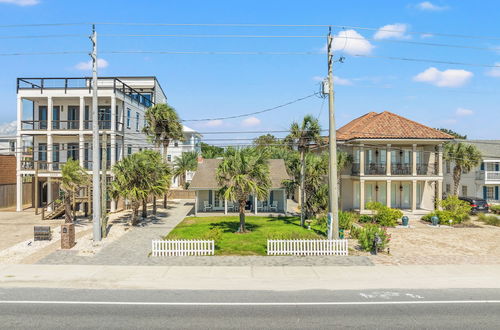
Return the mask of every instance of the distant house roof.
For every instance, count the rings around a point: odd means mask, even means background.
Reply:
[[[380,113],[372,112],[366,114],[350,122],[337,130],[337,140],[368,139],[453,139],[454,137],[438,130],[421,124],[390,112],[385,111]]]
[[[460,140],[460,142],[468,143],[474,145],[480,150],[483,155],[483,159],[486,160],[500,160],[500,140]]]
[[[195,174],[190,184],[189,189],[195,190],[208,189],[218,189],[222,188],[218,184],[216,178],[216,170],[222,159],[204,159],[202,163],[199,164]],[[280,159],[272,159],[268,161],[269,165],[271,184],[271,188],[276,189],[283,188],[282,181],[290,178],[287,173],[284,160]]]

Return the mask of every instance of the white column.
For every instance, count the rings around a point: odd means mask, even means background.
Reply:
[[[438,176],[443,177],[443,147],[444,146],[440,145],[438,147]]]
[[[83,96],[80,97],[79,106],[79,130],[82,131],[83,131],[84,127],[85,109],[85,101]]]
[[[386,175],[389,176],[391,175],[391,163],[392,159],[391,154],[392,153],[391,148],[391,144],[387,144],[386,157]]]
[[[116,131],[116,115],[117,117],[116,108],[116,97],[113,95],[111,98],[111,131]]]
[[[392,182],[391,180],[387,180],[386,183],[386,206],[390,208],[391,206],[391,200],[392,196],[391,194]]]
[[[443,193],[443,180],[438,180],[437,182],[436,180],[437,188],[437,194],[436,198],[438,202],[438,209],[440,210],[442,209],[441,204],[442,197]]]
[[[17,99],[17,128],[16,151],[16,211],[22,211],[22,203],[23,205],[22,196],[22,179],[21,170],[22,148],[22,140],[21,131],[22,127],[21,123],[23,115],[23,109],[22,98],[18,96]]]
[[[283,189],[283,212],[285,215],[286,217],[287,213],[287,202],[286,189]]]
[[[258,197],[254,196],[254,213],[256,216],[258,212],[257,209],[257,198]]]
[[[53,138],[52,133],[49,132],[47,135],[47,155],[48,169],[50,172],[53,168],[52,164],[53,160],[53,150],[54,152],[53,143]]]
[[[84,137],[83,133],[80,133],[79,136],[79,163],[81,167],[84,167],[84,147],[85,149]]]
[[[415,212],[417,209],[417,180],[412,180],[412,194],[411,198],[412,204],[412,212]]]
[[[228,215],[227,214],[228,212],[227,199],[224,199],[224,214]]]
[[[360,169],[360,176],[363,176],[365,171],[365,153],[364,146],[362,143],[360,146],[360,165],[359,163]]]
[[[196,189],[195,194],[195,202],[194,211],[194,215],[197,216],[198,212],[198,192]]]
[[[47,180],[47,204],[51,203],[53,200],[52,188],[52,184],[51,177],[48,177]],[[52,211],[52,207],[50,206],[46,208],[49,212]]]
[[[360,214],[365,208],[365,180],[360,180]]]
[[[412,146],[412,175],[415,176],[417,175],[417,149],[416,151],[417,146],[418,145],[414,144]]]
[[[47,128],[50,132],[52,129],[53,109],[53,102],[52,97],[47,97]]]

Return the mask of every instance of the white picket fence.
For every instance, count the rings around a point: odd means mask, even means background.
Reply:
[[[312,255],[316,256],[321,255],[341,255],[348,256],[348,240],[344,239],[340,240],[267,240],[267,255]]]
[[[214,255],[214,240],[152,240],[152,256],[197,256]]]

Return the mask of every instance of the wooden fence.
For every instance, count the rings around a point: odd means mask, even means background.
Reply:
[[[214,240],[152,240],[152,256],[199,256],[214,255]]]
[[[174,189],[170,189],[168,195],[169,199],[195,199],[195,191],[188,190]]]
[[[321,255],[341,255],[348,256],[348,240],[342,240],[267,240],[267,255],[312,255],[316,256]]]
[[[5,208],[12,207],[16,206],[16,195],[17,197],[16,188],[16,183],[12,184],[0,184],[0,208]],[[32,183],[28,182],[23,184],[23,205],[32,205],[33,198]]]

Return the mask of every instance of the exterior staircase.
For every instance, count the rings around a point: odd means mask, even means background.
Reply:
[[[43,207],[41,213],[42,220],[49,220],[56,219],[62,217],[65,213],[65,207],[63,199],[56,199],[51,202]],[[92,190],[90,186],[81,186],[77,194],[72,198],[71,205],[75,205],[88,202],[91,198],[92,194]],[[83,194],[81,193],[83,190]]]

